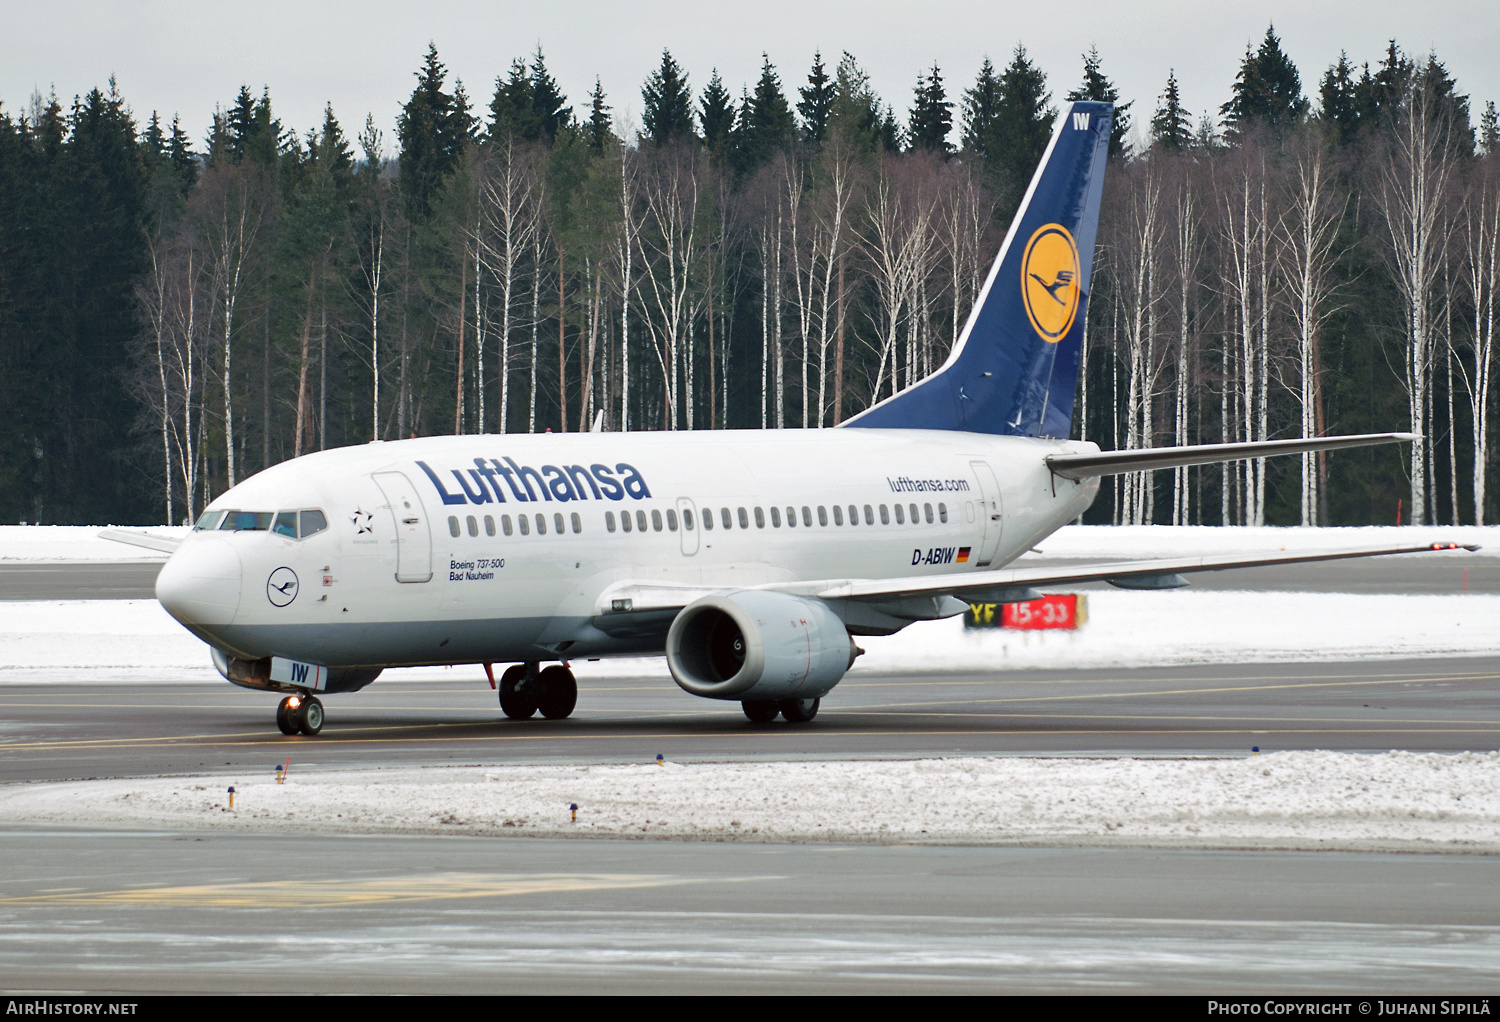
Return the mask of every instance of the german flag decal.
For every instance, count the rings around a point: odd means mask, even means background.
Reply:
[[[971,547],[964,547],[959,549],[956,558],[956,563],[966,563],[969,557]]]

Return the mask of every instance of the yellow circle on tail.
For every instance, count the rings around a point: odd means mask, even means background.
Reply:
[[[1023,300],[1031,323],[1039,335],[1048,343],[1058,343],[1071,327],[1080,301],[1078,251],[1072,236],[1062,225],[1051,223],[1037,229],[1028,242],[1022,259],[1021,284]]]

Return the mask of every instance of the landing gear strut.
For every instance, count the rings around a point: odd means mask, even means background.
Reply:
[[[541,670],[534,664],[514,664],[502,674],[499,684],[499,699],[503,714],[512,719],[528,719],[539,710],[547,719],[562,719],[570,716],[576,706],[577,698],[576,680],[570,669],[561,665],[553,665]]]
[[[291,695],[282,700],[277,709],[276,720],[279,729],[283,734],[292,735],[300,733],[310,736],[317,735],[322,729],[324,722],[324,710],[320,700],[313,696],[305,695]]]

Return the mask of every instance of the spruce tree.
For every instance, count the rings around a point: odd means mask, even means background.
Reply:
[[[433,199],[456,166],[469,136],[471,121],[466,105],[457,101],[458,95],[445,92],[446,67],[439,60],[435,46],[430,44],[421,69],[415,75],[418,85],[398,117],[397,130],[400,152],[399,186],[407,204],[408,214],[415,220],[425,220],[431,213]]]
[[[815,145],[820,145],[825,137],[834,99],[834,88],[819,51],[815,51],[814,61],[808,77],[808,86],[799,89],[800,100],[797,105],[797,111],[801,118],[805,139]]]
[[[594,153],[602,153],[605,147],[612,139],[612,126],[609,112],[611,108],[605,102],[605,96],[600,79],[596,75],[596,83],[590,94],[590,113],[586,131],[586,135],[589,147]]]
[[[945,155],[951,151],[947,138],[952,126],[952,103],[948,102],[938,66],[935,62],[929,73],[919,76],[915,90],[914,102],[908,122],[908,139],[911,150],[940,153]]]
[[[342,193],[352,181],[354,166],[354,159],[348,142],[330,104],[326,104],[323,124],[311,149],[314,162],[327,171],[331,179]]]
[[[771,159],[775,152],[787,146],[795,138],[795,122],[775,68],[764,53],[762,73],[752,94],[740,145],[742,170],[752,172]]]
[[[731,139],[734,129],[736,114],[734,103],[715,67],[708,85],[700,98],[700,124],[705,145],[722,159],[727,158],[731,150]]]
[[[1045,73],[1027,56],[1024,46],[1018,44],[1011,62],[1000,76],[1000,98],[995,119],[994,149],[990,158],[991,165],[999,170],[1004,180],[1019,193],[1031,178],[1048,144],[1057,112],[1049,104],[1051,98],[1046,87]]]
[[[964,92],[962,104],[964,125],[963,134],[963,148],[987,161],[996,153],[995,140],[1001,95],[1000,82],[990,58],[985,57],[974,86]]]
[[[1353,136],[1360,126],[1359,84],[1354,77],[1354,67],[1349,63],[1346,52],[1341,51],[1338,61],[1326,70],[1321,80],[1319,89],[1320,103],[1319,118],[1336,132],[1340,141],[1346,142]]]
[[[1193,136],[1193,125],[1191,115],[1182,105],[1178,83],[1175,77],[1175,69],[1171,69],[1167,84],[1151,122],[1151,147],[1176,152],[1185,151],[1191,144]]]
[[[642,89],[644,103],[643,122],[648,137],[657,145],[663,145],[675,139],[691,139],[693,135],[692,101],[687,76],[668,51],[664,50],[659,68],[651,74]]]
[[[892,153],[900,152],[903,147],[902,143],[903,133],[894,111],[890,106],[886,105],[883,112],[878,121],[876,138],[878,148],[882,151]]]
[[[1124,155],[1130,124],[1129,110],[1133,103],[1120,104],[1118,88],[1101,71],[1101,60],[1096,47],[1092,47],[1084,57],[1084,76],[1080,87],[1067,94],[1068,101],[1108,102],[1114,104],[1109,146],[1109,156],[1113,158]]]
[[[882,145],[882,112],[878,99],[870,86],[868,78],[852,55],[845,51],[835,73],[828,123],[825,135],[838,131],[855,147],[866,152],[873,152]]]
[[[1300,76],[1295,66],[1283,51],[1272,26],[1268,30],[1258,49],[1248,47],[1235,83],[1231,99],[1221,107],[1230,136],[1237,139],[1253,124],[1260,124],[1279,136],[1305,117],[1309,109],[1309,102],[1302,94]]]
[[[571,120],[572,112],[556,82],[545,67],[542,49],[539,45],[532,59],[530,82],[532,103],[532,119],[539,134],[538,141],[543,136],[549,144],[556,139],[559,130]]]
[[[512,60],[508,76],[503,79],[496,77],[495,91],[490,104],[490,123],[488,129],[488,139],[491,144],[502,144],[508,139],[533,142],[542,136],[542,127],[537,112],[538,104],[535,97],[530,69],[522,58]]]
[[[1488,101],[1481,115],[1479,131],[1479,145],[1484,155],[1489,156],[1495,155],[1500,144],[1500,122],[1497,118],[1496,106],[1494,101]]]
[[[1402,103],[1416,74],[1416,65],[1398,48],[1393,38],[1388,43],[1387,53],[1373,77],[1366,71],[1363,87],[1361,116],[1368,123],[1376,123],[1378,118],[1392,116]]]

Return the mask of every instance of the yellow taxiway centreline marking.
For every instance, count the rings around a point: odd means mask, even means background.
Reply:
[[[779,877],[687,878],[656,874],[490,874],[451,872],[417,876],[369,879],[286,879],[273,881],[151,887],[80,893],[48,893],[0,898],[0,904],[185,907],[295,908],[303,907],[343,907],[398,902],[430,901],[660,887],[712,882],[740,882],[784,879]]]

